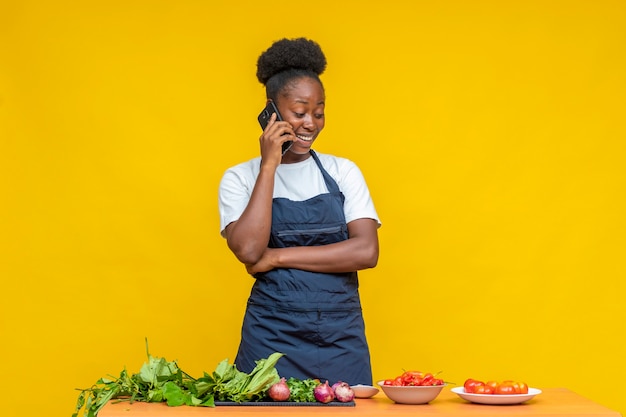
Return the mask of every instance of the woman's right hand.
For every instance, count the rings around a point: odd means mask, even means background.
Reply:
[[[252,264],[246,264],[246,268],[247,272],[251,275],[261,272],[266,272],[276,267],[274,259],[277,249],[273,248],[266,248],[260,258],[256,263]]]
[[[262,164],[270,164],[276,167],[281,163],[282,155],[282,144],[287,141],[292,141],[296,139],[292,126],[287,121],[276,121],[277,116],[275,112],[271,116],[265,129],[259,140],[262,162]]]

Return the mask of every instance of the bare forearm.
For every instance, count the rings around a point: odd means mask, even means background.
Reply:
[[[247,264],[252,264],[258,261],[267,247],[271,229],[272,205],[274,182],[274,170],[270,169],[262,169],[258,177],[249,202],[245,210],[237,221],[230,224],[226,229],[226,234],[228,245],[231,250],[242,263]]]
[[[246,265],[249,273],[265,272],[274,268],[293,268],[317,272],[350,272],[375,267],[378,261],[379,249],[377,231],[378,223],[371,219],[359,219],[348,224],[349,239],[331,244],[319,246],[305,246],[273,249],[267,248],[262,257],[257,263]]]
[[[378,259],[378,245],[363,244],[356,239],[349,239],[344,241],[323,246],[301,247],[284,248],[276,250],[276,262],[275,267],[280,268],[294,268],[316,272],[347,272],[356,271],[369,268],[376,266]]]

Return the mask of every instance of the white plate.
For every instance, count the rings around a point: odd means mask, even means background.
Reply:
[[[463,387],[455,387],[450,390],[455,393],[460,397],[470,402],[482,404],[501,405],[520,404],[531,399],[542,392],[541,390],[534,388],[528,388],[528,394],[513,394],[509,395],[493,394],[480,394],[466,393]]]
[[[355,385],[351,386],[352,390],[354,391],[356,399],[357,398],[369,398],[373,396],[379,392],[379,389],[375,387],[368,385],[364,385],[358,384],[360,385]]]

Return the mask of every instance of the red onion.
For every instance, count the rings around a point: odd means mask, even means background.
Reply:
[[[290,396],[290,390],[288,386],[284,377],[279,380],[281,381],[274,384],[270,387],[268,392],[270,397],[275,401],[287,401]]]
[[[328,380],[323,384],[319,384],[314,390],[314,395],[317,401],[324,403],[328,403],[332,401],[335,397],[333,389],[328,385]]]
[[[346,382],[339,381],[332,386],[336,399],[341,402],[349,402],[354,400],[355,393],[351,387]]]

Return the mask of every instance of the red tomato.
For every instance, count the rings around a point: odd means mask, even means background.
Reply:
[[[403,386],[403,382],[401,376],[397,376],[393,381],[391,385],[394,386]]]
[[[516,394],[521,394],[521,389],[519,383],[515,381],[513,381],[512,384],[514,388]]]
[[[383,385],[387,385],[391,386],[393,384],[393,380],[391,379],[388,379],[384,380],[384,381]]]
[[[471,378],[467,379],[464,383],[464,388],[466,388],[472,384],[475,380]]]
[[[484,385],[485,384],[481,381],[475,380],[470,378],[465,381],[464,385],[464,389],[466,393],[473,393],[476,391],[474,391],[476,386]]]
[[[484,394],[497,394],[504,395],[527,394],[529,390],[527,383],[511,380],[506,380],[499,382],[493,380],[489,380],[485,383],[470,378],[465,381],[464,386],[465,392],[469,393]]]
[[[491,386],[484,384],[483,385],[479,385],[474,387],[474,392],[472,393],[479,394],[494,394],[494,390]]]
[[[528,385],[526,383],[522,382],[519,383],[520,389],[520,394],[528,394]]]
[[[497,386],[493,394],[506,395],[516,394],[515,389],[513,382],[509,381],[504,381]]]

